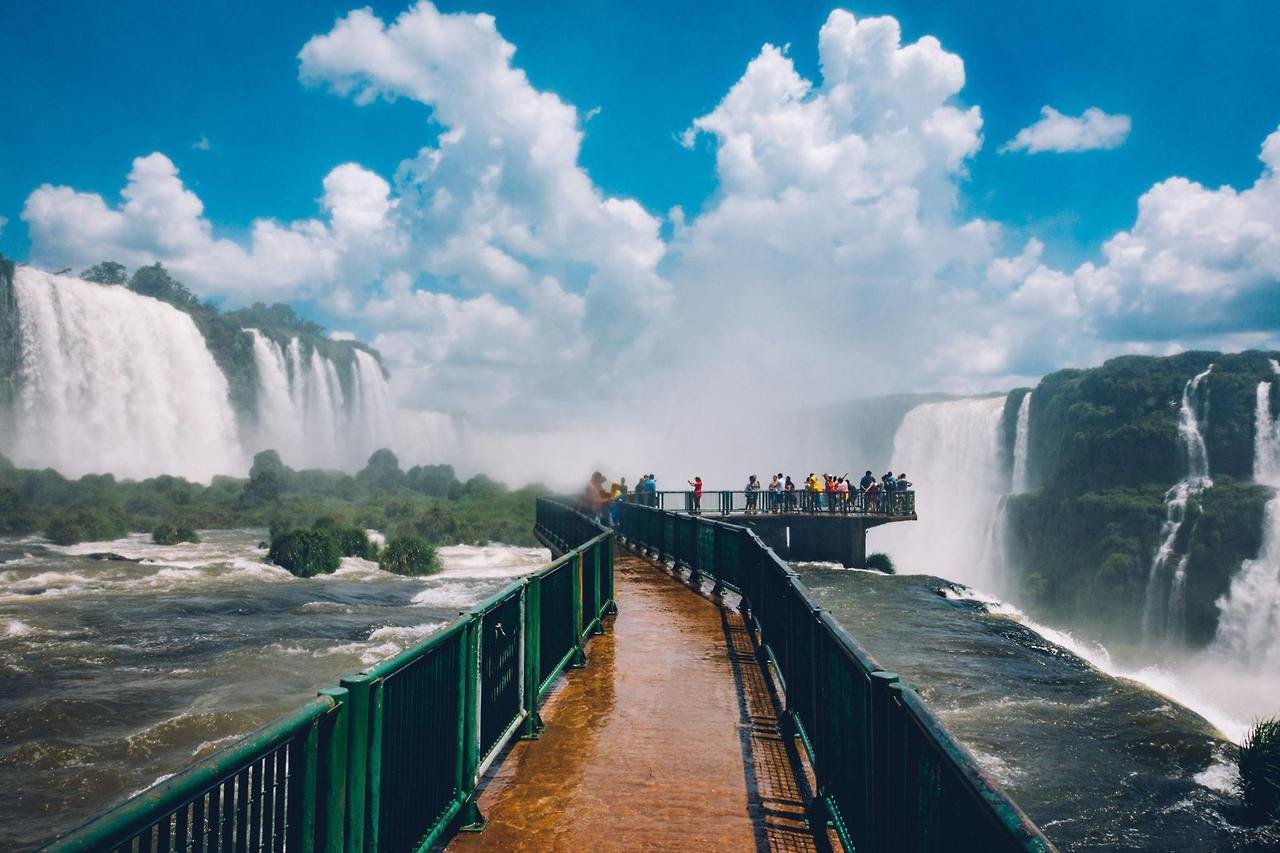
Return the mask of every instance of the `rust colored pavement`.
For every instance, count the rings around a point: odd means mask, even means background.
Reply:
[[[617,614],[605,635],[593,639],[587,647],[587,668],[570,671],[541,711],[548,728],[539,740],[518,742],[486,782],[479,804],[490,825],[482,833],[456,835],[448,849],[531,850],[818,850],[803,818],[804,790],[794,771],[796,752],[778,733],[775,706],[740,616],[641,559],[620,551],[615,566]]]

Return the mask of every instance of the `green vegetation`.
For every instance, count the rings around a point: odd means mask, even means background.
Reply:
[[[895,574],[895,567],[891,558],[888,554],[881,552],[876,552],[867,556],[866,563],[866,568],[888,574]]]
[[[343,556],[337,539],[330,530],[314,528],[292,530],[272,539],[268,557],[269,561],[286,569],[294,575],[303,578],[332,573],[339,567]]]
[[[417,535],[432,545],[501,543],[528,546],[537,544],[532,532],[535,499],[548,493],[540,485],[513,489],[482,475],[460,482],[449,465],[416,466],[402,472],[394,454],[385,450],[374,453],[367,468],[353,476],[338,472],[289,469],[274,450],[255,455],[249,478],[216,477],[208,486],[166,475],[141,481],[118,481],[110,475],[90,475],[72,481],[52,470],[20,470],[0,456],[0,536],[44,533],[62,544],[119,537],[129,531],[153,533],[162,525],[181,530],[256,527],[270,528],[273,537],[315,525],[337,531],[338,552],[372,559],[375,553],[364,532],[367,528],[387,531],[390,537]]]
[[[162,545],[173,545],[181,543],[200,543],[199,535],[191,528],[186,526],[179,526],[168,523],[162,523],[155,528],[152,533],[152,543]]]
[[[1209,414],[1203,426],[1214,485],[1190,502],[1176,548],[1187,555],[1187,640],[1198,645],[1210,642],[1217,627],[1216,599],[1225,592],[1243,560],[1255,557],[1260,546],[1262,515],[1270,490],[1251,484],[1256,384],[1273,378],[1267,353],[1224,354],[1192,352],[1165,358],[1121,357],[1089,370],[1063,370],[1045,377],[1034,391],[1030,406],[1029,477],[1033,492],[1008,499],[1010,547],[1025,597],[1040,613],[1077,624],[1092,623],[1112,640],[1137,641],[1147,580],[1166,514],[1164,493],[1187,473],[1178,438],[1178,410],[1186,382],[1211,364],[1215,366],[1205,385]],[[1012,449],[1016,407],[1012,393],[1002,421],[1006,448]]]
[[[434,574],[441,569],[435,548],[420,536],[408,535],[391,539],[378,557],[379,566],[386,571],[405,576],[416,577]]]
[[[1280,822],[1280,718],[1272,718],[1255,724],[1237,750],[1237,764],[1240,776],[1240,788],[1248,817],[1254,822],[1260,824],[1269,821]]]

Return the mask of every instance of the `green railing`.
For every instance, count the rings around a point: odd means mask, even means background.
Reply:
[[[716,592],[727,588],[740,594],[764,659],[772,664],[786,699],[786,721],[802,741],[815,771],[819,798],[846,848],[868,851],[918,850],[1049,851],[1055,848],[1017,806],[983,771],[910,687],[885,670],[815,602],[796,574],[748,529],[712,519],[627,503],[621,505],[618,531],[631,545],[690,572],[691,579],[712,579]]]
[[[613,607],[612,533],[560,503],[538,500],[535,533],[561,556],[541,571],[520,580],[465,613],[441,631],[366,672],[341,678],[340,687],[321,690],[317,698],[53,842],[48,849],[59,851],[406,851],[427,849],[455,829],[480,829],[484,822],[476,805],[477,785],[483,773],[514,737],[536,738],[542,727],[537,708],[558,675],[567,667],[584,664],[583,646]]]

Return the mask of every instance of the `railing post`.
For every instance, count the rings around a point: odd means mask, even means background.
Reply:
[[[290,785],[298,784],[301,793],[290,798],[288,805],[285,845],[287,849],[298,849],[302,850],[319,849],[316,831],[317,809],[317,782],[318,770],[322,759],[321,732],[324,721],[324,716],[313,719],[300,745],[289,752]],[[327,694],[320,693],[327,698]]]
[[[345,850],[349,853],[359,853],[365,849],[366,807],[369,784],[368,765],[372,745],[370,735],[372,711],[372,680],[366,673],[341,677],[339,684],[348,694],[346,709],[348,737],[346,797],[347,801],[346,814]]]
[[[580,552],[571,557],[571,589],[572,593],[571,616],[574,647],[573,657],[568,665],[572,668],[580,668],[585,666],[586,659],[582,646],[583,619],[582,596],[582,578],[583,564],[582,553]]]
[[[319,741],[319,777],[321,813],[316,822],[316,849],[331,853],[342,853],[344,846],[346,810],[348,738],[349,694],[346,688],[323,688],[317,693],[332,700],[335,706],[326,714]]]
[[[592,605],[593,609],[592,618],[595,622],[594,635],[604,635],[602,604],[604,600],[602,585],[602,565],[606,548],[612,546],[612,540],[607,538],[593,547],[593,565],[594,579],[593,588],[594,592]]]
[[[711,594],[717,596],[723,595],[724,589],[723,578],[725,571],[723,548],[723,526],[715,523],[712,527],[712,546],[711,550],[714,582]]]
[[[465,798],[460,818],[460,831],[481,832],[487,823],[479,809],[476,789],[478,780],[480,725],[480,668],[481,620],[480,615],[472,615],[467,626],[462,678],[463,682],[462,783],[459,795]]]
[[[532,575],[525,590],[524,603],[524,698],[526,715],[521,735],[522,739],[537,739],[544,727],[539,714],[539,677],[541,666],[541,623],[540,619],[541,579],[540,575]]]

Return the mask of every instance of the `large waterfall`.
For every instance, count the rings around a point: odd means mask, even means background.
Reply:
[[[1184,387],[1179,408],[1178,437],[1186,468],[1186,475],[1165,493],[1166,517],[1161,529],[1161,542],[1153,558],[1145,594],[1143,618],[1143,633],[1148,643],[1159,645],[1168,641],[1181,641],[1185,639],[1185,617],[1186,613],[1185,580],[1189,556],[1186,540],[1181,538],[1189,500],[1213,485],[1209,475],[1208,455],[1202,425],[1208,414],[1208,402],[1200,390],[1214,365],[1210,366],[1188,381]]]
[[[916,488],[919,522],[886,526],[870,531],[867,549],[888,551],[902,572],[934,574],[992,592],[1001,593],[1005,578],[1001,577],[1002,551],[999,504],[1003,491],[999,449],[1000,427],[1005,397],[995,397],[927,403],[908,411],[895,435],[892,458],[894,472],[905,471]]]
[[[255,329],[246,329],[253,339],[258,379],[257,425],[253,437],[253,450],[277,448],[286,464],[296,467],[334,467],[352,469],[361,466],[372,452],[390,442],[394,411],[388,386],[377,360],[367,352],[355,348],[344,388],[339,366],[313,349],[307,352],[296,336],[284,348]]]
[[[1264,673],[1270,673],[1280,683],[1280,496],[1275,496],[1266,504],[1262,549],[1255,559],[1245,561],[1226,595],[1217,601],[1220,617],[1212,649],[1227,658]],[[1256,390],[1254,480],[1259,483],[1280,490],[1280,419],[1272,418],[1270,402],[1272,382],[1260,382]],[[1273,370],[1280,375],[1280,364],[1272,361]]]
[[[19,266],[13,278],[21,339],[20,389],[12,414],[14,427],[3,448],[19,466],[52,467],[69,476],[106,471],[133,478],[171,472],[206,481],[215,474],[242,472],[245,467],[226,381],[190,316],[160,301],[139,296],[122,287],[104,286]]]
[[[284,348],[257,329],[244,329],[252,342],[253,359],[229,368],[256,372],[256,407],[237,414],[227,378],[190,315],[168,304],[119,286],[102,285],[18,266],[12,284],[20,349],[15,398],[0,400],[0,450],[21,467],[51,467],[68,476],[108,472],[131,479],[169,473],[204,482],[217,474],[245,476],[252,453],[272,447],[293,467],[359,469],[374,450],[393,444],[396,413],[388,384],[376,357],[354,345],[328,344],[330,355],[294,336]]]

